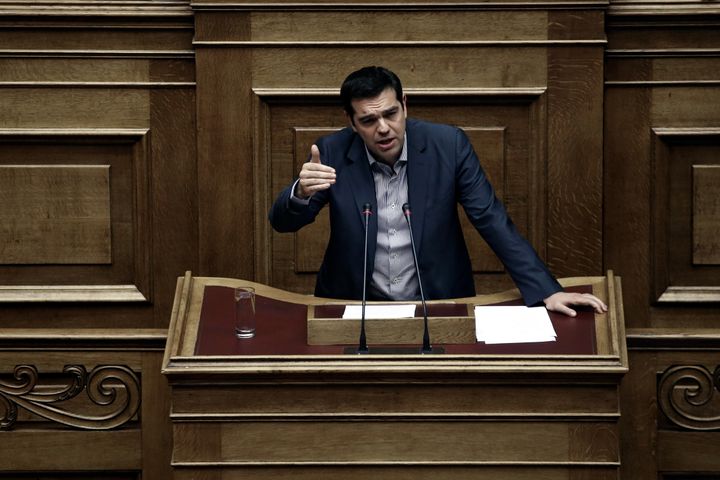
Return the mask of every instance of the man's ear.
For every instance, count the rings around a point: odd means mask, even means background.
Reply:
[[[407,116],[407,97],[404,93],[403,95],[402,100],[402,106],[405,113],[406,118]]]
[[[345,111],[345,115],[349,125],[351,127],[353,131],[357,132],[357,130],[356,130],[352,116],[351,116],[346,112]]]

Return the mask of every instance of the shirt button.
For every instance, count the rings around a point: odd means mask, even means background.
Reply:
[[[391,259],[396,259],[398,258],[398,254],[397,253],[393,253],[392,255],[391,253]]]
[[[391,235],[395,235],[396,231],[394,228],[392,228],[389,230],[389,234]]]
[[[392,282],[394,283],[392,284],[398,284],[400,282],[400,278],[399,277],[395,277]]]
[[[396,204],[394,203],[393,203],[390,205],[392,209],[395,209],[396,208]]]

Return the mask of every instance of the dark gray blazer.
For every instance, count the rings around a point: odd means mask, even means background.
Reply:
[[[408,197],[412,210],[412,227],[421,271],[424,293],[428,299],[458,298],[476,295],[468,252],[462,233],[456,205],[461,204],[471,222],[503,263],[519,289],[527,305],[535,305],[562,288],[530,245],[519,233],[507,214],[480,166],[477,156],[463,131],[455,127],[407,119],[408,148]],[[373,178],[362,139],[348,127],[336,133],[319,139],[317,144],[322,162],[336,169],[336,183],[328,189],[314,194],[308,206],[298,207],[289,201],[292,184],[279,195],[269,213],[269,219],[274,229],[280,232],[293,232],[312,222],[326,203],[330,209],[331,234],[316,284],[315,296],[358,300],[362,294],[364,220],[361,211],[364,203],[372,203],[374,213],[377,209]],[[373,270],[378,221],[373,214],[369,223],[368,278]]]

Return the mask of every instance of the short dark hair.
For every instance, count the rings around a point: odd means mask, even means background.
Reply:
[[[349,74],[341,86],[340,97],[344,110],[352,119],[355,112],[352,106],[351,100],[375,97],[388,88],[393,88],[396,94],[396,98],[402,103],[403,94],[401,81],[395,73],[383,67],[377,66],[367,66]]]

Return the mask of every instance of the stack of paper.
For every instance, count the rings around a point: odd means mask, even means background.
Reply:
[[[365,319],[383,319],[410,318],[414,317],[416,306],[413,304],[394,304],[390,305],[366,305],[365,310]],[[343,319],[362,319],[362,305],[347,305],[343,315]]]
[[[522,306],[475,306],[476,337],[478,342],[484,342],[488,344],[549,342],[556,341],[556,333],[545,307],[536,307],[530,308]]]

